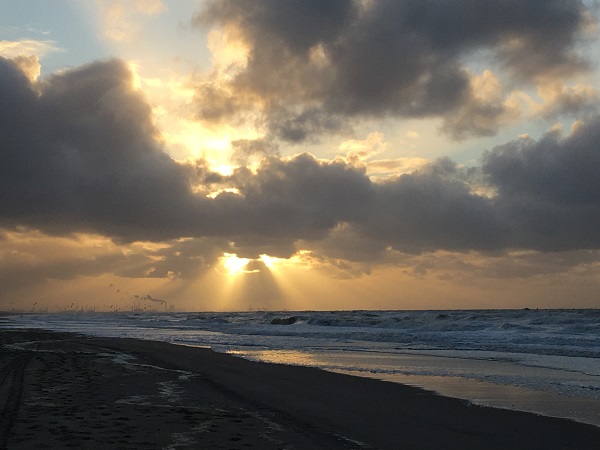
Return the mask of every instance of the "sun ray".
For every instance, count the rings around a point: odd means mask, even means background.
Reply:
[[[246,272],[245,268],[251,260],[247,258],[239,258],[236,254],[228,253],[224,253],[223,258],[223,267],[228,271],[230,275],[234,276]]]
[[[261,254],[259,258],[269,270],[273,271],[277,270],[278,266],[278,265],[282,264],[285,260],[281,258],[273,257],[266,254]]]

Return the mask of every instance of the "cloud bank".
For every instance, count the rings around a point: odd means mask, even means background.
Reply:
[[[229,177],[211,171],[203,161],[181,164],[166,155],[158,131],[153,127],[151,109],[141,94],[132,87],[132,75],[124,62],[109,60],[71,69],[34,84],[11,60],[0,59],[0,225],[6,229],[25,227],[56,235],[85,232],[101,234],[119,242],[154,241],[183,238],[215,238],[214,243],[194,240],[199,249],[174,252],[183,267],[208,249],[214,258],[235,243],[237,254],[253,257],[266,253],[284,258],[294,253],[296,241],[319,243],[321,250],[353,260],[371,260],[387,248],[414,254],[439,250],[496,252],[517,249],[550,251],[600,248],[600,148],[600,116],[591,116],[584,122],[578,122],[567,137],[553,130],[538,140],[524,138],[501,145],[485,153],[480,167],[465,170],[449,159],[440,159],[415,172],[377,182],[368,177],[365,168],[340,161],[321,161],[307,153],[292,157],[266,156],[255,171],[240,166]],[[154,271],[164,275],[168,270],[155,265]],[[488,195],[476,194],[483,185]],[[293,45],[308,46],[300,40]]]
[[[494,134],[500,126],[517,113],[512,105],[506,104],[501,84],[496,95],[482,97],[478,78],[486,75],[473,74],[466,63],[474,53],[495,66],[510,86],[529,86],[547,78],[563,78],[585,70],[588,65],[576,49],[592,19],[584,2],[577,0],[499,0],[489,4],[471,0],[327,1],[282,2],[275,0],[260,0],[249,3],[239,0],[209,1],[193,22],[200,27],[219,27],[246,52],[224,78],[216,74],[197,87],[197,115],[207,123],[258,118],[271,138],[292,142],[301,142],[324,133],[338,131],[360,119],[390,117],[418,118],[427,117],[444,117],[443,131],[455,139]]]

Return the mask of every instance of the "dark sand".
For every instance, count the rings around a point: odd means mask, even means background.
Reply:
[[[600,449],[600,428],[569,421],[504,410],[474,406],[464,401],[438,396],[419,389],[391,383],[330,373],[316,369],[250,362],[204,349],[128,339],[104,339],[38,331],[0,331],[0,448],[19,449],[64,448],[96,449],[193,448],[324,449],[351,448],[414,449]]]

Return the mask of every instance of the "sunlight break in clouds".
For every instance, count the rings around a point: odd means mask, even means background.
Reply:
[[[52,52],[62,51],[57,47],[55,42],[51,41],[28,40],[12,41],[1,40],[0,43],[0,57],[12,59],[26,75],[30,81],[35,82],[39,76],[41,68],[40,59]]]

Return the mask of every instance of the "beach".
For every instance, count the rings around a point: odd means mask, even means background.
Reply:
[[[39,330],[0,330],[0,407],[3,411],[0,426],[0,448],[17,449],[44,448],[227,448],[294,449],[379,448],[384,449],[413,448],[545,449],[596,448],[600,439],[600,428],[571,421],[506,410],[475,406],[465,401],[440,396],[414,387],[329,372],[313,368],[254,362],[202,348],[144,340],[90,337],[76,334],[48,332]]]

